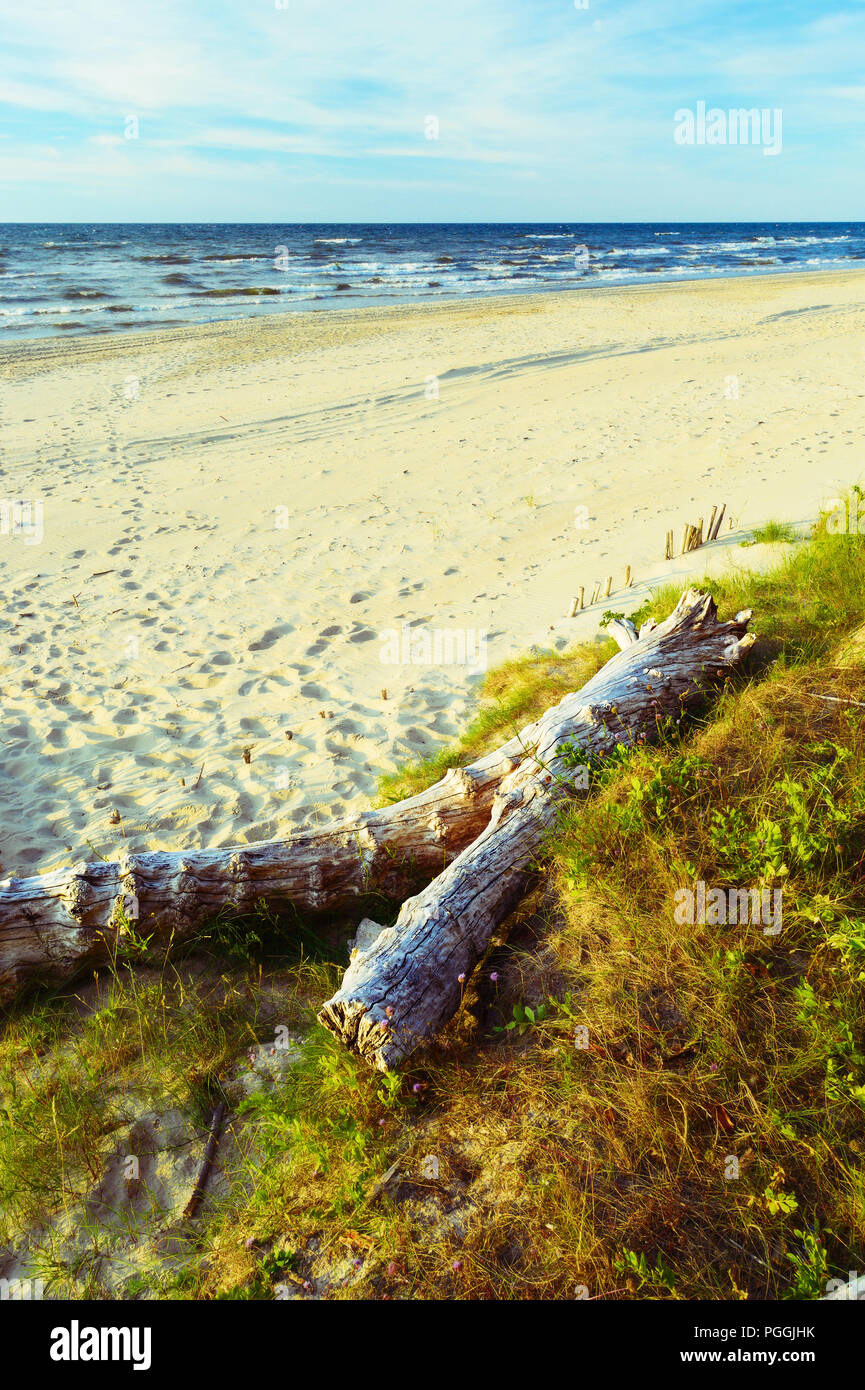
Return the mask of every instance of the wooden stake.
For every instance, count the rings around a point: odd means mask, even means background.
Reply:
[[[698,522],[697,533],[695,540],[695,549],[703,544],[703,518],[701,517]]]
[[[576,614],[580,605],[579,595],[573,599],[570,610],[567,614],[568,618],[573,618]]]
[[[722,504],[720,512],[715,525],[714,531],[709,538],[711,540],[717,539],[726,508],[726,504]]]
[[[717,511],[717,506],[713,506],[707,530],[707,542],[712,539],[713,527]]]
[[[691,529],[690,523],[686,523],[684,528],[682,544],[680,554],[686,553],[688,546],[688,542]]]
[[[579,608],[581,611],[584,607],[584,586],[581,586],[579,590]]]
[[[632,585],[631,572],[631,567],[632,566],[628,565],[625,572],[624,587],[629,589]]]
[[[604,598],[610,597],[612,582],[612,576],[608,576],[606,580],[606,585],[604,591]]]
[[[595,586],[592,597],[591,602],[592,606],[597,601],[600,594],[601,585],[599,580]]]

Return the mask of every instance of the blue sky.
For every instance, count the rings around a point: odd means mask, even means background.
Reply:
[[[865,219],[865,0],[592,0],[581,10],[568,0],[200,0],[0,0],[0,221],[373,221]],[[780,108],[783,112],[783,153],[768,159],[759,147],[680,146],[673,139],[675,112],[700,101],[716,107]],[[429,115],[438,118],[439,139],[424,136]],[[138,120],[138,139],[126,139],[129,116]]]

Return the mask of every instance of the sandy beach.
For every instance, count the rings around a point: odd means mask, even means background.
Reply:
[[[0,872],[24,875],[127,850],[212,846],[269,838],[367,802],[381,772],[450,740],[469,718],[482,669],[534,645],[556,648],[592,635],[605,608],[633,608],[652,582],[761,561],[764,548],[740,549],[743,532],[771,518],[802,524],[864,472],[865,271],[767,276],[385,309],[323,311],[147,333],[55,339],[0,350],[4,519],[0,550],[4,593]],[[706,516],[717,502],[731,518],[714,547],[664,562],[664,532]],[[613,574],[613,596],[569,620],[570,599]],[[628,563],[635,587],[620,592]]]

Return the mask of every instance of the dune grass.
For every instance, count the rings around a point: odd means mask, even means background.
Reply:
[[[245,1137],[231,1162],[229,1194],[209,1200],[191,1226],[195,1259],[129,1281],[129,1297],[535,1298],[810,1299],[821,1295],[830,1277],[865,1268],[865,875],[865,664],[836,655],[865,617],[865,541],[818,529],[769,572],[708,580],[723,618],[751,606],[759,638],[745,671],[675,741],[634,751],[600,780],[589,799],[563,812],[530,895],[496,938],[467,986],[459,1013],[439,1039],[392,1078],[371,1073],[315,1023],[315,1007],[331,992],[343,957],[336,945],[278,960],[265,932],[230,936],[230,954],[194,975],[167,963],[147,976],[121,966],[81,1003],[69,997],[24,1004],[9,1014],[0,1041],[0,1176],[1,1242],[84,1196],[97,1179],[113,1126],[141,1105],[181,1104],[201,1124],[214,1097],[224,1094]],[[597,643],[564,655],[536,654],[487,675],[479,717],[456,747],[385,781],[384,799],[407,795],[500,742],[598,669],[612,646]],[[758,923],[714,925],[677,921],[677,893],[699,882],[782,892],[783,930],[768,935]],[[302,1054],[280,1085],[241,1099],[232,1083],[231,1055],[282,1025],[304,1034]],[[655,593],[636,618],[665,617],[680,596],[680,586]],[[81,1282],[55,1268],[56,1287],[81,1291]]]
[[[586,683],[618,649],[612,639],[601,638],[565,652],[542,651],[511,659],[485,674],[478,697],[480,709],[457,742],[426,758],[415,761],[380,779],[377,804],[384,805],[413,795],[440,779],[449,768],[465,765],[491,751],[573,690]]]
[[[770,520],[750,533],[749,538],[745,541],[740,542],[741,546],[747,547],[763,543],[790,543],[795,542],[797,538],[795,530],[789,524],[775,520]]]

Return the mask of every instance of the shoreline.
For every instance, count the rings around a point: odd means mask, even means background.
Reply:
[[[288,320],[292,325],[368,318],[372,323],[389,316],[396,323],[403,316],[448,315],[489,310],[504,312],[514,306],[513,312],[528,312],[537,301],[569,303],[576,299],[698,290],[704,286],[735,284],[842,281],[865,277],[865,262],[862,269],[765,271],[746,274],[716,274],[684,279],[670,279],[548,290],[542,288],[532,291],[457,297],[447,300],[414,300],[378,306],[368,303],[345,308],[321,308],[237,316],[164,327],[77,333],[71,338],[59,332],[18,342],[0,336],[0,366],[15,362],[19,357],[40,357],[54,347],[87,352],[122,344],[150,347],[167,338],[182,342],[188,339],[233,336],[254,326],[273,333]]]
[[[7,597],[0,652],[7,693],[0,729],[4,749],[0,874],[26,876],[99,855],[252,842],[367,804],[381,774],[450,742],[465,724],[481,677],[479,653],[490,667],[533,646],[555,650],[592,636],[605,609],[630,611],[657,582],[694,580],[717,566],[759,567],[775,548],[738,549],[741,532],[774,517],[804,527],[825,500],[858,478],[865,402],[854,339],[865,339],[865,269],[613,287],[436,304],[243,319],[179,329],[27,343],[0,354],[7,367],[6,497],[43,500],[44,539],[0,536],[0,564]],[[664,562],[664,534],[724,503],[735,524],[713,546]],[[612,594],[572,620],[565,616],[577,591],[613,574]],[[405,661],[405,625],[417,635],[421,661]],[[620,587],[628,563],[635,587]]]

